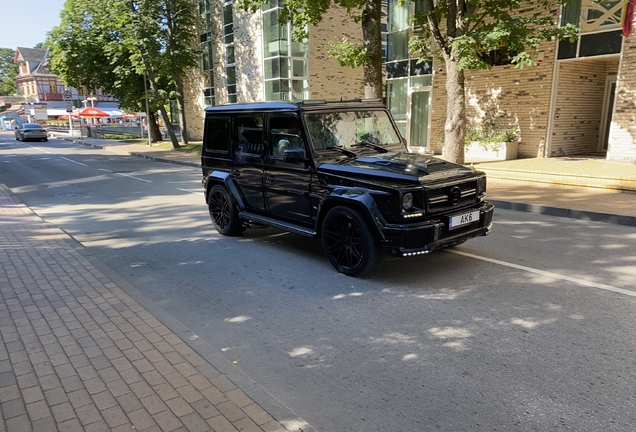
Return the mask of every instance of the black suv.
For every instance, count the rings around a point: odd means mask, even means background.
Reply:
[[[202,157],[203,185],[211,219],[219,233],[230,236],[241,234],[251,223],[265,225],[312,238],[321,237],[326,256],[338,271],[351,276],[359,276],[376,268],[385,256],[408,257],[459,244],[471,238],[488,234],[492,228],[493,205],[485,201],[486,177],[484,173],[428,156],[409,152],[387,108],[378,100],[358,100],[343,102],[310,101],[254,103],[206,108]]]

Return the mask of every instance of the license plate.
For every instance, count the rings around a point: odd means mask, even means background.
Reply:
[[[449,229],[454,229],[474,222],[479,221],[480,215],[479,210],[467,213],[449,218]]]

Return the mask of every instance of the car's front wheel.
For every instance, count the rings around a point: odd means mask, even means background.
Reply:
[[[322,241],[325,252],[332,265],[340,272],[349,276],[361,276],[377,268],[382,263],[382,250],[376,235],[359,212],[344,206],[338,206],[330,210],[325,217],[322,227]]]
[[[245,230],[242,222],[238,216],[238,210],[226,188],[220,185],[215,185],[211,190],[208,198],[208,202],[210,217],[216,229],[220,234],[228,236],[234,236],[239,234]]]

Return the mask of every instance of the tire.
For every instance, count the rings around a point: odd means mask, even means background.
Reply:
[[[238,210],[231,196],[225,187],[216,184],[211,190],[208,198],[208,202],[210,217],[217,231],[221,234],[227,236],[237,236],[245,230],[242,222],[238,217]]]
[[[382,263],[382,250],[376,235],[359,212],[344,206],[338,206],[330,210],[325,217],[322,226],[322,242],[325,253],[331,263],[337,271],[349,276],[361,276],[377,268]]]

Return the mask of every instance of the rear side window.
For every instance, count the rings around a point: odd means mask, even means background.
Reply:
[[[231,135],[231,119],[228,117],[207,117],[205,125],[205,149],[211,151],[217,151],[228,152],[230,147]]]
[[[237,126],[237,152],[258,156],[261,156],[263,151],[263,119],[262,115],[255,115],[251,116],[239,116],[236,118]]]

